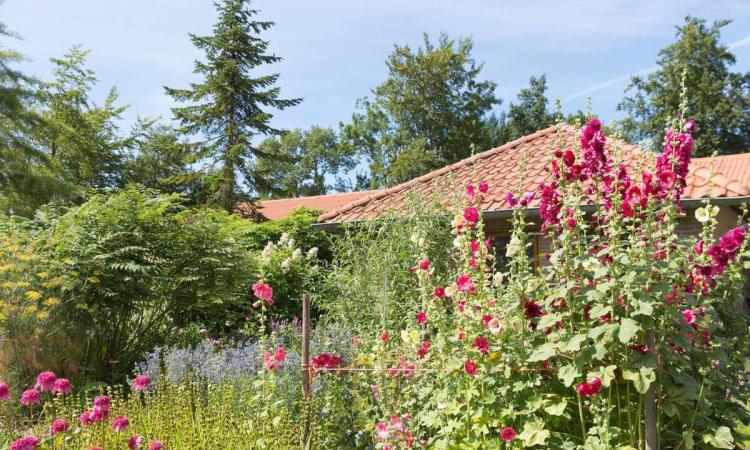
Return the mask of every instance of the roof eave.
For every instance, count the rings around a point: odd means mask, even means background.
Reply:
[[[734,197],[719,197],[710,199],[711,204],[732,206],[750,202],[750,196],[736,196]],[[492,219],[499,219],[512,217],[514,209],[489,210],[482,213],[485,220]],[[325,231],[336,229],[343,224],[340,222],[327,222],[323,223],[316,223],[312,225],[313,229]],[[690,198],[682,200],[682,205],[688,207],[696,206],[704,203],[708,198]],[[539,207],[533,208],[525,208],[525,214],[532,216],[539,216]],[[587,212],[596,210],[598,205],[583,205],[582,209]],[[358,220],[357,221],[345,222],[347,225],[360,223],[367,221]]]

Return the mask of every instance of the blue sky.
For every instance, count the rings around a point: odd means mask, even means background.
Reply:
[[[629,75],[654,67],[658,50],[674,40],[674,27],[688,14],[711,19],[727,18],[735,21],[724,29],[723,42],[732,44],[738,61],[733,70],[750,71],[750,2],[738,0],[719,1],[675,0],[584,1],[394,0],[326,0],[318,3],[306,0],[256,0],[255,7],[261,11],[260,19],[277,21],[277,26],[264,35],[271,43],[271,51],[285,59],[272,69],[281,73],[280,84],[286,97],[304,97],[302,105],[275,115],[274,126],[285,128],[306,127],[316,124],[333,126],[350,118],[356,99],[365,96],[386,77],[385,59],[395,43],[420,44],[423,31],[435,36],[442,30],[453,36],[470,36],[475,40],[474,57],[486,65],[482,76],[498,83],[497,93],[503,100],[502,110],[532,75],[547,73],[550,97],[564,99],[563,110],[585,109],[588,94],[592,97],[593,111],[608,121],[622,116],[616,111]],[[74,43],[92,50],[89,61],[100,81],[95,98],[101,101],[112,84],[120,89],[122,102],[131,105],[122,122],[126,127],[139,115],[170,117],[171,100],[163,93],[162,86],[182,87],[195,79],[192,73],[193,60],[200,56],[188,39],[187,32],[208,33],[216,17],[211,0],[6,0],[0,7],[0,19],[24,39],[10,45],[29,57],[23,68],[45,80],[52,73],[48,57],[61,55]]]

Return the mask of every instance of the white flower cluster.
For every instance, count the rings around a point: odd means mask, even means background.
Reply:
[[[291,269],[294,263],[301,261],[304,257],[303,252],[300,248],[295,248],[295,240],[286,233],[283,233],[277,243],[269,242],[261,253],[261,261],[265,264],[269,264],[278,250],[283,249],[292,250],[292,254],[281,262],[281,267],[284,271]],[[313,259],[317,257],[318,253],[318,248],[313,246],[307,253],[307,259]]]
[[[719,211],[719,207],[715,205],[711,206],[707,205],[707,206],[696,209],[695,213],[695,217],[697,221],[701,223],[707,223],[710,219],[714,218],[718,215]]]

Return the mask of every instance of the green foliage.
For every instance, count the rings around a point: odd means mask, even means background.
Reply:
[[[554,124],[554,115],[548,110],[548,101],[545,94],[547,89],[546,77],[543,73],[540,77],[530,77],[528,88],[521,89],[517,95],[518,103],[510,103],[508,112],[500,132],[502,137],[500,144],[531,134]]]
[[[682,89],[683,71],[686,75],[685,86],[691,94],[687,105],[691,116],[698,124],[706,124],[695,132],[696,156],[708,156],[715,152],[722,154],[740,153],[747,150],[750,139],[750,73],[731,72],[730,68],[735,62],[735,58],[727,46],[720,43],[721,29],[731,22],[726,20],[716,21],[709,27],[704,19],[687,16],[683,25],[677,28],[676,41],[660,51],[656,71],[644,77],[635,76],[626,91],[628,95],[617,108],[630,114],[622,124],[623,128],[632,140],[644,139],[652,141],[653,146],[658,145],[665,123],[672,119],[671,114],[679,108]]]
[[[250,255],[239,245],[247,221],[215,210],[186,210],[177,195],[163,195],[131,188],[112,195],[95,195],[88,202],[59,216],[52,214],[42,217],[38,235],[40,250],[47,259],[64,263],[54,275],[66,280],[66,288],[63,294],[69,333],[86,343],[86,351],[78,357],[94,379],[119,378],[146,351],[169,340],[183,327],[197,322],[213,329],[234,327],[243,322],[249,307],[249,287],[253,265]]]
[[[395,47],[386,63],[389,73],[386,81],[374,89],[374,98],[358,101],[358,107],[361,111],[354,114],[351,123],[343,126],[341,134],[342,144],[351,147],[369,163],[369,174],[359,179],[359,187],[378,188],[401,182],[469,156],[473,147],[480,149],[490,148],[490,130],[485,125],[486,114],[501,101],[494,96],[495,82],[477,80],[483,66],[475,62],[471,55],[473,44],[470,38],[454,40],[442,33],[435,46],[425,34],[423,47],[415,51],[407,45]]]
[[[72,187],[71,191],[67,194],[69,198],[80,198],[88,188],[100,189],[120,185],[126,147],[129,141],[119,136],[116,121],[127,106],[116,106],[118,92],[116,88],[111,88],[101,107],[96,105],[89,96],[96,83],[94,72],[85,66],[88,53],[77,46],[71,48],[62,59],[52,58],[55,80],[44,85],[40,94],[44,109],[42,113],[46,126],[39,129],[37,135],[41,145],[49,151],[49,156],[60,177]]]
[[[251,170],[253,160],[265,155],[252,143],[256,135],[277,135],[282,132],[270,126],[271,114],[265,108],[282,110],[298,104],[302,99],[279,99],[280,89],[276,85],[279,74],[251,76],[251,72],[269,64],[279,62],[281,58],[267,52],[269,43],[257,36],[273,26],[274,22],[253,20],[258,11],[250,8],[250,0],[222,0],[216,3],[218,18],[211,35],[201,36],[190,34],[193,44],[206,55],[204,61],[196,61],[194,72],[204,78],[200,82],[191,84],[188,89],[166,88],[166,92],[178,102],[188,103],[187,106],[173,108],[174,117],[182,126],[181,131],[188,135],[202,135],[204,139],[199,144],[200,149],[195,159],[207,165],[206,183],[210,192],[210,201],[231,212],[238,201],[247,198],[240,185],[242,180],[252,191],[267,188],[269,182]]]
[[[285,234],[296,241],[298,245],[305,249],[316,247],[320,249],[322,258],[327,259],[330,255],[328,237],[325,232],[313,228],[312,225],[316,223],[318,218],[322,211],[307,208],[303,206],[296,209],[283,218],[278,220],[253,223],[247,227],[243,240],[245,245],[251,250],[260,251],[264,248],[268,242],[276,242]]]
[[[268,186],[257,188],[259,197],[284,198],[328,194],[331,190],[346,190],[347,182],[340,176],[354,167],[356,163],[351,147],[340,146],[334,129],[315,126],[305,131],[299,129],[288,132],[279,137],[268,138],[260,144],[259,149],[266,155],[258,160],[252,170],[268,180]],[[334,185],[329,184],[334,180]]]

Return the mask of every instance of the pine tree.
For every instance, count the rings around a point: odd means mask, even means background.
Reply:
[[[279,62],[282,58],[267,53],[269,42],[260,38],[260,34],[273,26],[274,22],[254,20],[257,10],[249,8],[250,0],[224,0],[215,3],[218,13],[218,21],[213,28],[213,34],[204,36],[190,35],[193,44],[205,53],[205,60],[195,62],[194,72],[203,77],[202,81],[192,84],[186,89],[164,88],[178,102],[185,102],[187,106],[173,108],[173,113],[186,135],[203,135],[197,160],[201,161],[213,203],[231,212],[238,201],[247,199],[248,195],[240,186],[243,182],[251,193],[266,188],[270,183],[251,169],[253,161],[266,155],[253,144],[253,137],[260,135],[278,135],[283,132],[272,127],[270,123],[272,116],[268,109],[282,110],[300,103],[302,99],[279,99],[280,88],[276,85],[280,74],[252,76],[250,72],[265,65]]]
[[[727,46],[720,43],[721,29],[731,22],[726,20],[716,21],[709,28],[705,20],[688,16],[681,27],[677,27],[676,41],[660,51],[657,70],[644,78],[635,76],[626,91],[628,95],[618,107],[630,115],[623,123],[623,127],[631,140],[651,141],[651,146],[658,145],[666,125],[672,118],[673,112],[679,110],[682,76],[686,73],[685,83],[688,97],[688,115],[698,123],[698,130],[694,133],[696,154],[706,157],[715,151],[721,154],[744,152],[750,147],[750,72],[742,73],[731,72],[729,67],[735,63],[735,58]]]
[[[44,202],[60,190],[49,167],[49,161],[44,151],[33,139],[34,130],[43,125],[43,121],[31,106],[37,102],[37,81],[13,67],[24,59],[23,55],[9,48],[3,42],[0,46],[0,208],[5,212],[13,214],[31,215],[36,207]],[[17,37],[0,22],[0,38],[4,41]]]
[[[555,122],[554,115],[548,110],[548,101],[546,97],[547,84],[546,83],[546,76],[543,74],[538,78],[531,76],[529,82],[529,87],[521,89],[517,95],[518,103],[510,103],[507,116],[508,140],[513,140],[533,133],[539,130],[546,128]]]

